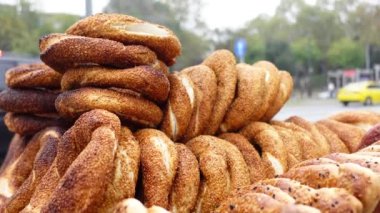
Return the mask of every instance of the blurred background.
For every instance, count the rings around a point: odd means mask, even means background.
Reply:
[[[183,46],[183,52],[173,69],[178,69],[199,63],[210,51],[220,48],[226,48],[236,52],[236,46],[242,47],[242,55],[237,55],[242,62],[253,63],[258,60],[264,59],[274,62],[279,68],[291,72],[296,81],[296,95],[303,97],[326,96],[323,92],[328,90],[329,82],[333,83],[335,89],[353,81],[372,79],[377,81],[380,61],[380,0],[267,0],[262,2],[239,0],[230,1],[226,0],[95,0],[70,0],[60,1],[38,0],[0,0],[0,48],[2,52],[1,71],[14,64],[10,62],[4,66],[6,60],[16,60],[21,62],[38,59],[38,39],[43,35],[54,32],[64,32],[67,27],[86,15],[101,12],[109,12],[124,13],[167,26],[177,34]]]
[[[258,1],[236,0],[80,0],[51,1],[47,0],[0,0],[0,83],[0,89],[4,88],[3,71],[21,63],[27,63],[39,60],[38,39],[43,35],[54,32],[63,32],[76,21],[88,15],[100,12],[124,13],[167,26],[175,32],[180,39],[183,47],[182,55],[172,70],[178,70],[184,67],[200,63],[207,54],[216,49],[226,48],[234,52],[240,62],[251,63],[264,59],[274,62],[280,69],[290,71],[295,81],[295,88],[292,99],[276,118],[281,119],[296,113],[313,121],[346,108],[340,104],[346,102],[341,99],[336,100],[338,89],[350,83],[373,79],[374,83],[363,89],[375,90],[380,98],[380,87],[377,83],[380,78],[380,0],[272,0]],[[373,98],[366,108],[380,111],[380,107],[372,104],[376,102]],[[363,103],[348,105],[352,108],[362,108]],[[0,128],[1,139],[5,137],[4,128]]]
[[[274,62],[279,68],[291,72],[296,81],[296,97],[328,97],[329,86],[335,90],[352,81],[367,80],[378,80],[380,69],[380,0],[267,0],[262,2],[239,0],[127,0],[81,0],[52,1],[44,0],[0,0],[0,48],[3,56],[0,62],[0,71],[4,70],[16,63],[29,61],[38,59],[38,39],[43,35],[54,32],[64,32],[67,27],[86,15],[101,12],[109,12],[124,13],[167,26],[177,34],[183,46],[183,52],[173,69],[178,69],[199,63],[210,51],[220,48],[226,48],[237,53],[240,46],[241,54],[237,55],[240,60],[249,63],[264,59]]]

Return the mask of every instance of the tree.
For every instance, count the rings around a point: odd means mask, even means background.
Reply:
[[[247,50],[246,59],[244,59],[250,63],[253,63],[260,60],[264,60],[266,57],[266,48],[265,41],[263,38],[256,34],[249,36],[247,39],[246,37],[247,43]]]
[[[326,52],[329,48],[330,44],[340,38],[344,35],[341,22],[338,15],[333,11],[327,10],[317,6],[312,6],[308,5],[300,8],[299,12],[296,17],[296,22],[294,28],[297,39],[306,37],[311,38],[314,40],[321,51]]]
[[[18,16],[16,8],[17,7],[5,5],[0,5],[0,21],[1,25],[0,30],[0,49],[6,51],[10,51],[12,50],[14,46],[12,43],[13,40],[22,38],[21,32],[23,31],[25,26],[23,24],[19,18],[18,20]]]
[[[291,44],[291,50],[294,56],[295,61],[301,65],[303,67],[312,67],[316,68],[318,62],[321,60],[322,56],[321,52],[315,40],[310,38],[301,38]]]
[[[35,56],[39,54],[38,41],[41,36],[55,32],[63,32],[72,24],[80,18],[77,16],[61,14],[44,14],[34,10],[29,2],[24,0],[19,2],[17,6],[0,5],[0,21],[1,25],[0,30],[0,49],[7,51],[17,52],[18,53],[31,55]]]
[[[353,68],[362,67],[364,64],[364,49],[356,42],[351,39],[347,38],[343,38],[338,41],[334,42],[330,48],[327,55],[328,57],[329,63],[336,68]]]

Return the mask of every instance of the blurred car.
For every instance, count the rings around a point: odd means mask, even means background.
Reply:
[[[374,103],[380,103],[380,84],[376,82],[372,81],[362,81],[364,82],[359,82],[351,83],[341,88],[338,92],[337,99],[345,106],[346,106],[351,102],[359,102],[364,104],[365,105],[370,105]]]

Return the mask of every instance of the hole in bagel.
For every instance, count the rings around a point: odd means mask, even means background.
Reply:
[[[122,23],[118,23],[112,25],[114,28],[130,32],[132,33],[146,35],[146,34],[160,36],[166,36],[169,34],[167,30],[164,29],[159,26],[153,24],[145,23],[136,23],[128,24]]]

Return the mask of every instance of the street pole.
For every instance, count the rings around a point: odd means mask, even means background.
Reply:
[[[92,15],[92,0],[87,0],[85,1],[86,7],[86,14],[85,15],[86,17]]]

